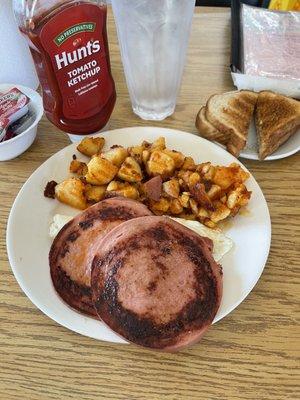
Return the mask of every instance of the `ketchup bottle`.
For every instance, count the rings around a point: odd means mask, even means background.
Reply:
[[[30,48],[43,92],[43,99],[46,116],[52,123],[65,132],[77,135],[91,134],[100,130],[106,125],[113,110],[116,99],[115,85],[111,74],[106,27],[107,10],[106,1],[94,0],[14,0],[14,10],[21,32],[28,38]]]

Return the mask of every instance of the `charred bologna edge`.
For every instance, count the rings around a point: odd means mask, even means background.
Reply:
[[[88,249],[90,243],[86,239],[91,230],[97,228],[93,238],[96,247],[103,236],[102,231],[104,227],[108,231],[119,223],[121,223],[129,219],[146,215],[153,215],[145,206],[133,200],[119,197],[116,197],[100,202],[84,211],[77,216],[63,227],[54,240],[50,250],[49,257],[50,271],[53,284],[57,292],[66,303],[77,310],[85,314],[92,316],[97,317],[94,307],[91,300],[91,293],[90,284],[84,284],[71,279],[63,268],[64,258],[67,257],[69,261],[74,254],[74,244],[82,243],[84,249]],[[74,262],[73,268],[82,271],[91,267],[87,265],[79,265]]]
[[[138,218],[123,223],[108,233],[102,241],[102,245],[95,256],[92,266],[92,278],[91,285],[94,304],[100,318],[112,329],[121,336],[130,341],[143,346],[168,351],[174,351],[198,341],[211,324],[216,314],[220,304],[222,293],[222,275],[220,266],[213,260],[211,253],[212,245],[211,241],[198,235],[187,228],[168,218],[152,216]],[[170,311],[172,317],[165,321],[166,308],[172,309],[172,305],[164,303],[161,308],[156,307],[154,315],[152,306],[158,298],[162,298],[161,293],[154,292],[160,284],[160,290],[166,291],[175,300],[182,295],[182,308],[174,314]],[[170,289],[168,282],[171,277],[172,269],[180,275],[180,268],[189,268],[193,277],[187,290],[191,289],[194,293],[192,297],[183,293],[180,283]],[[146,297],[147,308],[139,312],[135,311]],[[129,294],[131,285],[136,285],[140,297],[136,297],[136,291]],[[157,270],[157,278],[151,281],[153,274]],[[139,268],[138,277],[131,278]],[[122,276],[124,270],[127,278],[125,282]],[[120,291],[126,295],[120,300]],[[148,285],[147,274],[151,275]],[[173,259],[177,265],[174,268]],[[157,318],[164,323],[157,322]],[[171,261],[166,261],[168,256]]]

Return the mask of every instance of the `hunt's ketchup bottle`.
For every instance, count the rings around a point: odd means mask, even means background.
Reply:
[[[115,104],[116,96],[114,82],[111,74],[106,27],[107,8],[106,1],[94,0],[83,0],[79,1],[71,0],[14,0],[14,9],[21,32],[28,38],[31,51],[42,88],[45,113],[49,120],[60,129],[68,133],[79,135],[91,134],[103,128],[109,119]]]

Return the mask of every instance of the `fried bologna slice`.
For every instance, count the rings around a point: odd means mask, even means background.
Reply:
[[[102,238],[112,229],[121,223],[129,219],[152,214],[147,207],[142,204],[135,201],[119,197],[115,197],[100,202],[84,211],[63,227],[56,237],[51,247],[49,255],[50,271],[54,287],[64,301],[77,310],[92,316],[97,316],[91,301],[90,279],[91,281],[91,265],[94,255],[93,248],[94,244],[98,245]]]
[[[169,351],[174,351],[198,341],[211,324],[219,307],[222,294],[222,275],[220,266],[215,262],[211,254],[212,243],[208,238],[203,238],[189,229],[166,217],[151,216],[138,218],[123,223],[108,233],[102,241],[93,261],[91,286],[94,305],[100,318],[114,331],[126,339],[141,346]]]
[[[300,127],[300,102],[291,98],[268,91],[263,91],[259,93],[256,109],[255,119],[259,148],[259,155],[260,159],[264,159],[275,151],[295,133]]]

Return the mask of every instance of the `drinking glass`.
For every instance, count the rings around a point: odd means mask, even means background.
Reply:
[[[113,11],[116,23],[123,65],[127,84],[134,112],[143,119],[150,120],[162,120],[174,112],[176,101],[180,86],[185,61],[193,14],[195,4],[195,0],[112,0]]]

